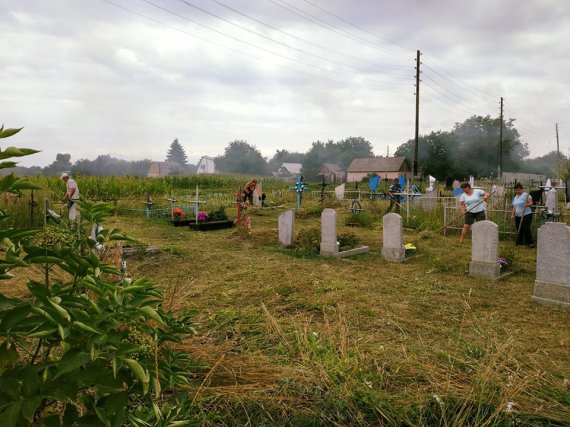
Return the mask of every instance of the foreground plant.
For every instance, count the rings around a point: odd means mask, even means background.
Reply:
[[[178,316],[161,308],[163,297],[150,280],[121,278],[118,268],[101,262],[94,249],[110,241],[128,239],[116,230],[102,230],[96,240],[82,234],[75,238],[61,238],[64,232],[0,229],[3,256],[0,260],[0,278],[7,279],[13,277],[10,270],[38,265],[44,269],[43,281],[30,280],[26,286],[31,296],[23,298],[0,296],[0,417],[3,426],[38,425],[60,426],[83,425],[121,426],[127,423],[133,425],[188,425],[192,418],[186,396],[173,393],[174,387],[188,382],[192,362],[187,355],[178,353],[168,345],[180,341],[180,337],[193,332],[190,314],[185,312]],[[80,202],[84,229],[90,230],[94,224],[101,224],[110,211],[108,204]],[[9,176],[0,181],[0,189],[5,192],[17,192],[26,187],[25,181]],[[54,281],[52,271],[61,269],[66,280]],[[0,225],[7,215],[2,211]]]

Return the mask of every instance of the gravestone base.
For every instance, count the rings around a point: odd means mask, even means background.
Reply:
[[[388,261],[401,262],[405,260],[405,249],[402,247],[398,248],[390,247],[383,247],[382,250],[382,255],[384,259]]]
[[[500,266],[498,262],[493,262],[471,261],[469,264],[469,275],[488,278],[495,280],[501,278],[500,270]]]
[[[534,293],[531,298],[536,302],[541,304],[561,307],[570,308],[570,287],[562,284],[546,282],[536,280],[535,282]]]
[[[334,257],[339,258],[343,258],[359,254],[368,253],[369,251],[369,247],[367,246],[362,246],[360,247],[354,248],[339,252],[333,254]]]
[[[329,255],[336,256],[339,252],[339,244],[338,242],[336,243],[320,243],[320,255],[324,255],[325,256]]]

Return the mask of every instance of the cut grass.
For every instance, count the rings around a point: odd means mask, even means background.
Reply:
[[[143,256],[128,261],[129,274],[152,278],[163,287],[169,307],[195,309],[200,326],[198,335],[182,347],[211,367],[205,372],[197,372],[191,387],[197,412],[208,416],[205,424],[218,425],[458,425],[563,425],[570,417],[568,349],[570,345],[570,311],[537,305],[531,301],[535,272],[536,250],[515,247],[511,242],[501,242],[502,252],[512,254],[514,274],[504,281],[494,282],[466,275],[471,249],[469,244],[459,245],[456,235],[445,237],[430,231],[406,230],[404,243],[414,243],[418,254],[403,263],[386,263],[381,256],[381,217],[375,214],[375,228],[344,227],[346,212],[338,208],[337,234],[354,233],[361,244],[370,246],[371,253],[347,259],[291,256],[295,250],[278,248],[277,210],[252,211],[252,236],[233,230],[199,232],[175,228],[159,220],[117,217],[109,227],[119,227],[138,240],[164,250],[159,255]],[[296,234],[321,229],[318,215],[303,215],[295,219]],[[236,213],[228,208],[230,218]]]

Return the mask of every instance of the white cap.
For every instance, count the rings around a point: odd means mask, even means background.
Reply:
[[[61,174],[60,179],[63,179],[69,177],[69,174],[65,172]]]

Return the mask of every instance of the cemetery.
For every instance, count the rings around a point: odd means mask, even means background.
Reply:
[[[490,192],[487,220],[474,224],[464,245],[457,240],[463,220],[456,206],[456,196],[434,183],[413,188],[409,181],[403,184],[395,211],[387,212],[389,199],[378,183],[321,187],[306,184],[300,176],[294,185],[281,187],[261,181],[253,205],[238,200],[235,184],[213,190],[202,186],[118,201],[104,228],[121,230],[152,251],[143,250],[120,265],[125,276],[151,278],[163,293],[169,310],[194,310],[196,334],[176,345],[195,361],[194,376],[187,386],[199,414],[216,413],[225,425],[245,425],[249,416],[267,420],[282,416],[292,424],[385,425],[564,425],[570,417],[570,365],[567,358],[570,345],[570,217],[562,199],[558,218],[535,226],[536,248],[515,247],[513,223],[509,222],[511,189],[491,183],[479,183]],[[0,282],[4,295],[17,295],[25,289],[21,279]],[[32,217],[44,214],[37,204],[29,204]],[[65,211],[51,199],[50,207],[65,218]],[[370,222],[347,221],[357,215],[369,216]],[[36,191],[35,200],[50,198]],[[41,279],[43,270],[32,272]],[[351,244],[342,243],[351,235]]]

